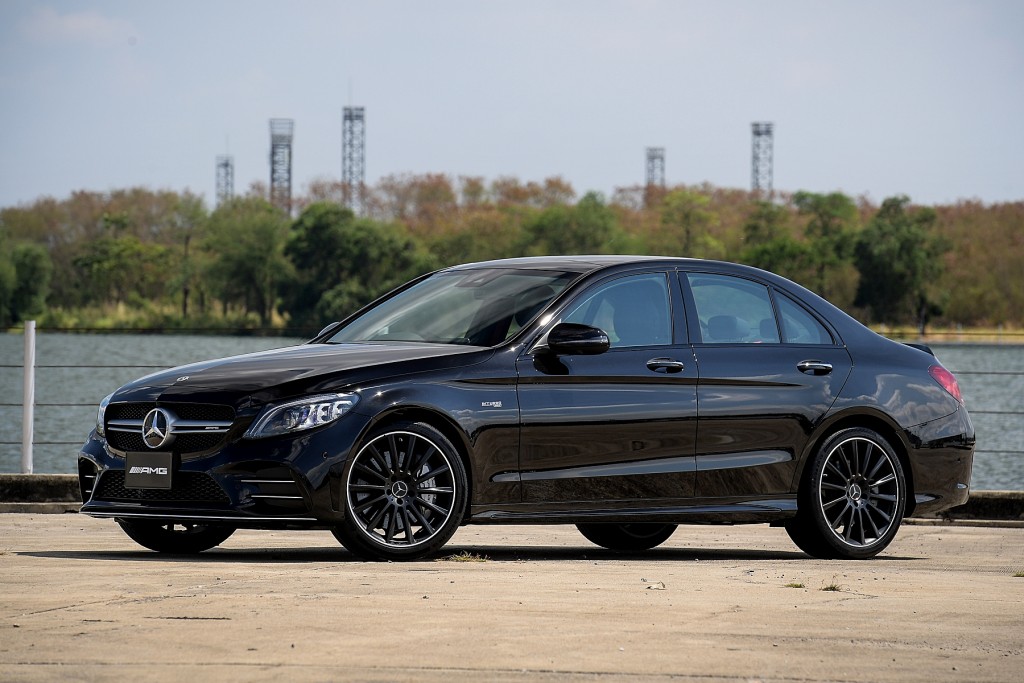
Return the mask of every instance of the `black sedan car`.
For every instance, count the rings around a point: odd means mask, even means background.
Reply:
[[[573,523],[588,540],[612,550],[639,551],[662,544],[681,523],[765,523],[784,527],[798,547],[818,558],[870,558],[891,543],[905,515],[939,511],[966,502],[976,437],[956,380],[927,350],[883,339],[817,295],[775,274],[731,263],[655,257],[577,256],[512,259],[452,267],[415,279],[299,346],[188,365],[140,378],[102,400],[95,429],[79,452],[83,514],[115,519],[131,538],[151,550],[193,554],[220,544],[237,528],[328,529],[353,553],[369,559],[411,560],[440,550],[461,523]]]

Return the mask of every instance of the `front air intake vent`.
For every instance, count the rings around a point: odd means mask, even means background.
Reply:
[[[204,473],[183,471],[175,473],[173,479],[173,487],[169,489],[133,489],[124,487],[124,472],[120,470],[108,470],[101,475],[92,500],[123,502],[195,503],[205,503],[228,504],[230,500],[225,492],[212,477]]]

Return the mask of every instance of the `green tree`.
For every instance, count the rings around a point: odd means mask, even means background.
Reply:
[[[524,226],[523,240],[519,249],[520,253],[532,255],[594,254],[611,252],[621,237],[615,213],[607,206],[599,193],[591,192],[583,196],[575,206],[553,205],[528,219]]]
[[[284,253],[289,228],[286,216],[262,197],[248,196],[224,204],[211,214],[201,248],[209,255],[204,276],[213,294],[219,298],[226,308],[229,304],[242,304],[247,312],[257,314],[263,327],[270,325],[277,298],[278,286],[290,276],[291,265]]]
[[[73,262],[81,283],[81,302],[87,304],[125,303],[131,299],[140,300],[157,300],[165,293],[166,275],[170,267],[167,248],[160,245],[142,242],[138,237],[130,235],[122,237],[102,237],[82,245],[80,252]]]
[[[741,260],[744,263],[773,272],[808,287],[816,274],[817,263],[812,248],[807,244],[786,236],[780,236],[770,241],[762,243],[744,250]]]
[[[844,306],[851,302],[856,272],[852,264],[853,251],[856,240],[856,231],[859,214],[856,205],[851,198],[840,192],[821,194],[800,191],[793,196],[793,204],[797,207],[799,214],[808,218],[805,234],[814,262],[814,276],[805,285],[839,305]]]
[[[13,321],[12,301],[17,284],[17,273],[11,255],[10,241],[6,234],[3,223],[0,223],[0,328],[9,327]]]
[[[35,244],[23,243],[15,246],[11,254],[11,258],[16,278],[16,284],[12,293],[10,306],[11,322],[20,322],[43,312],[53,269],[52,263],[45,248]]]
[[[317,203],[308,207],[292,225],[285,253],[294,267],[293,275],[282,290],[282,307],[289,315],[294,326],[317,327],[333,320],[343,318],[380,295],[413,277],[433,269],[434,261],[423,249],[419,242],[399,226],[356,218],[351,211],[335,204]]]
[[[176,272],[169,283],[171,291],[180,292],[181,298],[181,316],[183,320],[188,320],[190,297],[196,287],[200,289],[200,301],[204,299],[201,281],[198,277],[197,259],[195,254],[194,243],[202,239],[202,232],[208,218],[206,209],[201,198],[186,192],[176,198],[168,212],[167,219],[170,237],[181,249],[177,262]]]
[[[696,251],[699,237],[705,235],[716,216],[710,208],[710,198],[704,194],[682,188],[671,191],[665,196],[661,210],[661,218],[663,225],[667,228],[680,231],[682,236],[678,247],[681,256],[700,256]]]
[[[942,256],[951,248],[946,241],[933,233],[937,215],[931,207],[908,211],[909,197],[897,196],[886,199],[877,213],[862,233],[856,245],[856,265],[861,275],[855,304],[866,306],[875,320],[888,323],[898,323],[915,320],[923,332],[929,317],[942,310],[937,306],[942,297],[938,286],[944,267]]]
[[[754,247],[766,244],[790,235],[791,231],[788,223],[789,213],[786,208],[769,201],[758,200],[754,202],[753,208],[744,225],[744,242],[747,247]]]

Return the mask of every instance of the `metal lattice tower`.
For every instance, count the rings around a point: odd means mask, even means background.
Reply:
[[[234,169],[233,156],[229,155],[221,155],[216,157],[216,204],[219,206],[230,201],[233,197],[234,191]]]
[[[364,202],[365,178],[365,107],[343,107],[342,143],[342,184],[344,188],[346,205],[356,213],[361,213]]]
[[[665,176],[665,149],[662,147],[648,147],[646,150],[646,187],[654,187],[665,188],[666,183]]]
[[[752,175],[751,188],[753,192],[764,192],[771,197],[773,189],[773,122],[753,122],[752,127]]]
[[[294,123],[293,119],[270,119],[271,142],[270,159],[270,203],[291,215],[291,198],[292,146]]]

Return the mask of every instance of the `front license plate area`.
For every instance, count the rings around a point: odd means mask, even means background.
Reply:
[[[124,484],[126,488],[145,489],[171,489],[172,483],[174,458],[172,452],[127,452],[126,457],[125,475]]]

